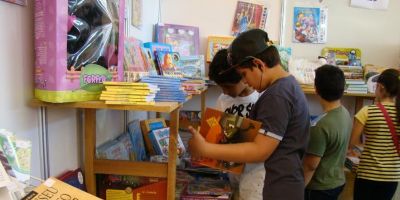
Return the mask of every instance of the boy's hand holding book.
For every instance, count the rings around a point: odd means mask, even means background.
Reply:
[[[188,127],[190,133],[192,134],[192,138],[189,141],[189,150],[193,159],[196,159],[204,155],[204,152],[207,142],[204,138],[200,133],[200,128],[199,126],[197,130],[191,126]]]

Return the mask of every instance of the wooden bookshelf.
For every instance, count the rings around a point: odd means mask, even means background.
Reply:
[[[168,113],[170,117],[170,121],[169,125],[170,129],[169,148],[169,152],[177,152],[177,138],[179,123],[179,110],[183,104],[175,102],[157,102],[153,105],[109,105],[104,103],[104,101],[92,101],[68,103],[50,103],[41,101],[37,99],[33,99],[29,104],[34,107],[65,108],[76,108],[83,109],[84,115],[84,168],[86,185],[89,193],[96,195],[96,174],[110,174],[127,175],[153,177],[167,178],[167,200],[175,200],[176,174],[176,165],[177,153],[170,153],[168,159],[168,163],[139,162],[129,161],[110,160],[96,159],[95,155],[96,143],[96,110],[99,109],[125,110],[130,111],[147,111],[159,113]],[[205,108],[205,99],[207,90],[205,89],[199,94],[201,97],[201,111],[204,112]],[[193,96],[188,96],[187,101],[191,100]]]
[[[344,93],[344,96],[355,97],[355,113],[360,110],[363,106],[363,101],[366,100],[374,100],[375,98],[375,94],[373,93]],[[302,89],[305,94],[314,95],[316,94],[315,90],[313,87],[307,86],[303,86],[302,84]]]

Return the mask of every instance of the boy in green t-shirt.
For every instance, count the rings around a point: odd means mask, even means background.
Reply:
[[[315,88],[318,98],[323,109],[324,113],[311,123],[310,134],[310,139],[304,160],[304,173],[306,189],[305,190],[305,200],[336,200],[344,187],[345,181],[345,175],[343,170],[347,148],[351,130],[351,118],[349,112],[341,104],[340,100],[343,95],[345,84],[345,80],[343,72],[337,67],[330,65],[323,65],[316,70],[315,83]]]

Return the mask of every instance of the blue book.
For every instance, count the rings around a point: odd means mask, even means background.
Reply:
[[[141,129],[139,120],[135,120],[127,124],[128,128],[128,131],[132,145],[132,152],[136,161],[143,161],[147,160],[147,156],[146,152],[145,147],[143,136]]]

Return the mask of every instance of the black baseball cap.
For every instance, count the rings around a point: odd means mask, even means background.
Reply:
[[[270,42],[268,35],[264,30],[258,29],[253,29],[243,32],[236,37],[231,44],[228,50],[229,54],[228,55],[228,60],[233,67],[239,65],[248,59],[247,58],[255,56],[261,53],[269,47],[268,42]]]

